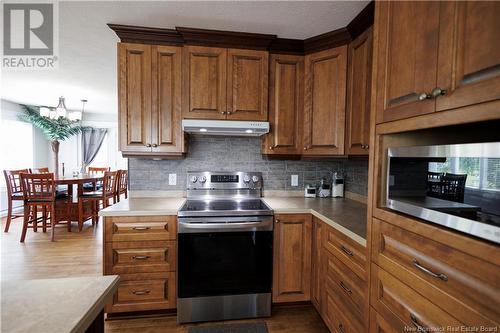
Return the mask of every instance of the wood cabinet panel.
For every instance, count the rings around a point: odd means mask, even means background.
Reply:
[[[460,327],[464,324],[409,287],[404,284],[390,274],[381,269],[376,265],[372,263],[371,270],[371,303],[378,313],[385,318],[395,315],[407,326],[425,331],[438,330],[443,327]]]
[[[250,120],[263,121],[267,120],[268,92],[268,52],[264,51],[235,49],[229,49],[227,52],[227,99],[227,119],[234,120]]]
[[[344,333],[356,333],[365,332],[365,327],[362,321],[355,317],[348,309],[344,308],[341,302],[339,302],[339,295],[328,281],[324,288],[324,303],[323,318],[325,321],[331,332]]]
[[[301,154],[303,150],[302,136],[303,126],[304,60],[304,56],[282,55],[272,55],[270,59],[269,111],[270,133],[265,136],[262,150],[264,154],[275,154],[294,155]]]
[[[105,244],[105,261],[106,265],[105,270],[106,274],[123,274],[147,272],[176,271],[176,241],[143,241],[141,242],[114,242]]]
[[[317,311],[320,313],[322,312],[322,287],[324,283],[323,262],[323,253],[322,238],[323,222],[317,218],[313,216],[312,219],[312,263],[311,286],[311,300]]]
[[[372,260],[385,270],[389,272],[433,302],[456,316],[469,326],[499,326],[500,310],[500,267],[487,262],[463,252],[451,248],[433,240],[397,227],[380,220],[373,219],[373,231]],[[491,257],[496,253],[489,253]]]
[[[325,249],[334,255],[362,279],[367,280],[366,271],[367,271],[366,267],[367,263],[366,258],[366,248],[333,228],[326,225],[323,232],[323,245]]]
[[[377,123],[385,122],[435,112],[435,99],[426,99],[425,94],[429,94],[435,86],[436,80],[439,33],[439,2],[414,1],[412,2],[378,2],[376,14],[378,27],[378,48],[377,60],[378,74],[377,81],[380,86],[377,90]]]
[[[176,291],[175,272],[170,272],[166,273],[158,273],[121,275],[120,285],[114,296],[111,304],[107,305],[106,312],[111,313],[154,310],[171,309],[176,308]]]
[[[151,143],[151,46],[147,45],[123,43],[118,43],[118,86],[119,108],[120,148],[121,152],[150,152],[152,147],[147,145]]]
[[[394,316],[391,316],[392,321],[396,323],[395,324],[383,317],[379,314],[372,308],[370,308],[370,312],[369,333],[400,333],[405,331],[406,325]]]
[[[304,149],[303,155],[344,155],[345,104],[346,88],[347,54],[347,46],[343,46],[311,54],[305,57],[305,66],[306,88],[305,92]]]
[[[162,46],[152,46],[152,115],[151,119],[152,137],[151,143],[153,152],[165,153],[166,152],[177,152],[179,153],[184,151],[184,142],[181,124],[181,91],[182,47]]]
[[[296,214],[286,215],[280,214],[275,216],[274,243],[273,288],[273,302],[283,302],[306,301],[310,300],[311,256],[311,241],[312,223],[310,214]]]
[[[105,241],[131,241],[154,240],[171,240],[176,239],[176,216],[125,216],[121,217],[110,217],[105,219]]]
[[[226,74],[227,50],[223,48],[219,48],[196,46],[184,46],[183,86],[183,110],[182,114],[183,118],[216,119],[225,119],[226,115]]]
[[[370,28],[349,44],[348,59],[348,66],[346,118],[346,142],[345,153],[348,155],[367,155],[369,146],[370,118],[372,62],[373,36],[372,28]]]
[[[441,18],[438,74],[436,87],[446,90],[445,95],[436,97],[436,110],[438,111],[466,106],[500,99],[500,44],[498,40],[500,33],[500,3],[496,1],[468,2],[453,1],[441,3]]]

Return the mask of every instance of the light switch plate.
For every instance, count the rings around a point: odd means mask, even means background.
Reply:
[[[291,186],[298,186],[298,175],[291,175]]]
[[[177,178],[175,173],[171,174],[169,174],[169,185],[171,185],[172,186],[177,184]]]

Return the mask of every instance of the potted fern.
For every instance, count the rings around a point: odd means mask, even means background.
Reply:
[[[65,117],[52,118],[43,116],[40,113],[40,108],[35,106],[22,105],[25,112],[18,117],[23,121],[28,122],[37,128],[39,128],[50,142],[51,148],[53,152],[54,173],[57,177],[59,174],[59,148],[60,142],[66,140],[74,135],[82,132],[86,127],[81,126],[80,121],[76,120],[71,120]]]

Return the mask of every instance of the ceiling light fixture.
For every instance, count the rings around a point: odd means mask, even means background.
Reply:
[[[59,102],[55,110],[56,116],[57,118],[62,117],[67,117],[67,109],[65,105],[65,99],[62,95],[60,98],[59,96]]]

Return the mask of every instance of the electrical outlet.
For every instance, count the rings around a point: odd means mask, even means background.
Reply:
[[[171,185],[172,186],[177,184],[177,178],[175,173],[171,174],[169,174],[169,185]]]
[[[291,175],[291,186],[298,186],[298,175]]]

